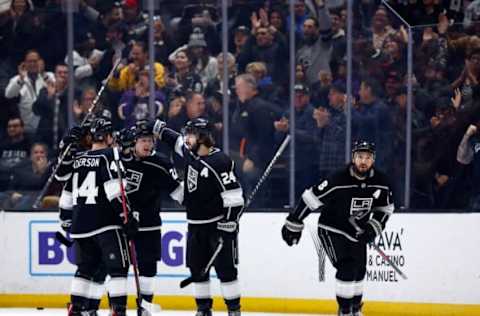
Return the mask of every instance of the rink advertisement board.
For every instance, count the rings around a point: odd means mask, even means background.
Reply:
[[[373,248],[368,250],[368,268],[365,297],[370,301],[452,304],[480,304],[480,229],[480,214],[395,214],[380,238],[376,240],[377,244],[408,277],[405,281],[395,271]],[[242,216],[239,241],[240,253],[239,273],[243,296],[252,298],[329,299],[334,298],[335,282],[334,271],[327,259],[322,268],[308,229],[316,229],[317,214],[313,214],[309,217],[299,245],[289,248],[281,239],[280,229],[285,219],[286,213],[247,213]],[[75,257],[73,249],[60,244],[55,240],[54,235],[59,228],[56,213],[2,213],[0,217],[0,228],[2,232],[0,270],[1,275],[0,294],[66,294],[69,290],[71,277],[75,270]],[[191,296],[192,288],[180,289],[177,283],[189,274],[185,264],[186,221],[183,213],[164,213],[163,217],[162,260],[157,267],[159,271],[156,287],[158,295],[177,296]],[[214,277],[212,289],[214,295],[220,295],[218,281]],[[319,282],[319,275],[323,271],[324,279]],[[134,294],[133,280],[130,291]]]

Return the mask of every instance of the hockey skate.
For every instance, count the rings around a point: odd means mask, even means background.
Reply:
[[[90,314],[89,311],[86,311],[84,306],[76,306],[73,304],[69,303],[67,304],[68,314],[66,315],[71,316],[86,316],[97,315],[95,314]]]
[[[111,313],[110,311],[110,316],[126,316],[126,307],[124,306],[112,306]]]
[[[241,316],[241,312],[240,310],[237,310],[233,311],[228,311],[228,316]]]
[[[212,314],[211,310],[199,310],[201,311],[197,311],[195,315],[196,316],[212,316]]]
[[[143,308],[141,308],[137,310],[137,316],[152,316],[152,314],[147,310]]]
[[[364,314],[362,312],[362,308],[363,304],[362,304],[355,306],[354,304],[353,309],[352,316],[363,316]]]
[[[353,315],[350,311],[346,312],[348,311],[341,311],[341,309],[338,313],[338,316],[351,316]]]

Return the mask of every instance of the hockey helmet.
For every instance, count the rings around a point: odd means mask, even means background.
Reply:
[[[203,118],[197,118],[187,122],[183,130],[183,135],[190,134],[194,134],[197,136],[199,144],[203,144],[208,147],[213,146],[215,142],[213,135],[213,126],[207,119]]]
[[[152,124],[149,123],[148,120],[137,120],[135,124],[135,138],[150,136],[153,136],[153,128]]]
[[[360,140],[355,142],[352,148],[352,157],[357,152],[368,152],[374,155],[375,157],[376,151],[375,145],[373,142],[369,142],[364,140]]]
[[[111,121],[107,118],[103,117],[98,117],[93,120],[90,128],[90,132],[92,136],[93,141],[96,142],[100,142],[104,141],[106,136],[111,134],[113,133],[113,129]]]

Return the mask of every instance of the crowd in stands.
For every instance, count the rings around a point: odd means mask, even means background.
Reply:
[[[217,145],[222,147],[223,129],[223,77],[224,58],[228,67],[229,119],[229,149],[247,192],[252,189],[286,133],[290,133],[289,80],[289,43],[290,19],[287,0],[230,0],[228,11],[228,55],[222,53],[222,30],[220,1],[155,0],[153,65],[149,63],[149,34],[146,1],[78,0],[74,18],[73,73],[75,92],[73,105],[68,105],[69,78],[65,0],[0,0],[0,208],[28,208],[36,191],[42,188],[58,153],[58,143],[69,127],[69,121],[80,124],[116,61],[120,62],[95,111],[109,109],[116,129],[130,127],[139,119],[159,117],[179,132],[188,120],[203,116],[214,123]],[[407,63],[408,31],[412,26],[413,48],[412,161],[410,207],[418,209],[479,209],[480,160],[476,155],[475,141],[480,114],[480,0],[390,0],[385,4],[378,0],[353,1],[353,31],[351,140],[363,139],[375,142],[377,149],[376,166],[390,174],[398,205],[404,205],[407,102]],[[294,84],[296,195],[345,163],[347,62],[346,55],[346,0],[295,0],[295,80]],[[256,206],[279,207],[288,204],[288,154],[275,168]],[[153,106],[149,106],[151,72],[153,72]],[[158,150],[167,156],[172,154],[159,145]]]

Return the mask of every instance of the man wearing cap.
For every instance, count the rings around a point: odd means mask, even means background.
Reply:
[[[314,141],[315,121],[313,117],[313,113],[314,109],[310,102],[309,88],[302,84],[297,84],[294,86],[295,94],[294,100],[295,114],[295,137],[296,141],[295,154],[295,173],[296,187],[295,191],[298,198],[305,188],[314,184],[316,180],[314,171],[316,163],[316,159],[312,159],[311,154],[315,150],[314,145]],[[282,121],[287,119],[283,118],[279,121],[275,122],[276,129],[280,130],[277,126],[282,124]],[[288,129],[288,120],[286,124]]]
[[[241,26],[236,27],[234,33],[234,38],[233,42],[235,47],[234,50],[234,54],[237,58],[240,54],[242,49],[245,45],[250,35],[250,29],[243,25],[239,25]]]

